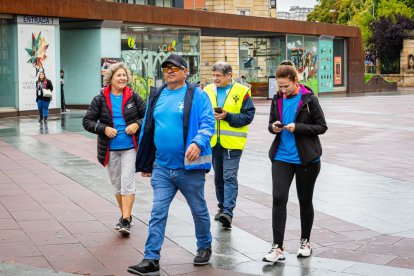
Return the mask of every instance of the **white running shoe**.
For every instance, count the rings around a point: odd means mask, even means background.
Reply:
[[[310,242],[306,239],[301,239],[300,242],[300,246],[298,250],[297,255],[299,257],[309,257],[312,253],[312,249],[310,245]]]
[[[278,244],[273,244],[271,250],[263,257],[262,261],[267,262],[271,262],[275,263],[276,262],[285,261],[285,253],[282,249],[278,247]]]

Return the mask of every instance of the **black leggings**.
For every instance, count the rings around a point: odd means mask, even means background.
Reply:
[[[316,180],[320,171],[321,162],[316,162],[305,166],[278,161],[272,161],[272,168],[273,194],[272,218],[273,238],[274,244],[278,244],[280,248],[282,248],[286,223],[287,211],[286,207],[288,200],[290,186],[294,176],[296,175],[296,186],[300,208],[301,230],[301,238],[309,240],[314,218],[314,211],[312,201],[314,188]]]

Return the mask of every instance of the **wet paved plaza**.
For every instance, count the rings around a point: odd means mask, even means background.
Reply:
[[[337,96],[326,96],[319,98],[330,129],[321,138],[323,148],[322,169],[316,185],[314,198],[315,220],[311,238],[314,251],[312,258],[298,259],[295,254],[298,247],[300,231],[299,209],[294,184],[291,189],[285,240],[285,244],[288,254],[286,263],[271,265],[261,262],[261,258],[270,248],[272,234],[271,227],[271,182],[270,163],[267,154],[273,136],[267,132],[269,101],[256,101],[257,112],[250,129],[247,145],[242,157],[239,174],[240,187],[232,231],[224,230],[212,219],[213,254],[210,266],[196,267],[191,265],[196,249],[191,213],[182,196],[178,195],[171,206],[161,260],[162,275],[299,275],[304,276],[335,275],[414,275],[414,128],[414,90],[400,93],[351,97]],[[81,121],[84,111],[72,111],[56,116],[51,116],[47,125],[39,124],[36,117],[0,118],[0,275],[66,275],[71,273],[83,275],[127,275],[126,266],[135,264],[142,258],[152,201],[152,190],[147,179],[137,174],[137,196],[133,211],[134,223],[131,236],[125,240],[112,228],[119,217],[107,171],[96,161],[96,137],[82,130]],[[217,212],[212,171],[207,175],[206,194],[211,217]]]

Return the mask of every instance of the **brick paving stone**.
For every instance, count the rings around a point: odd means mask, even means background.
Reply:
[[[58,245],[42,245],[38,247],[47,260],[55,269],[67,272],[74,273],[84,274],[99,275],[110,275],[111,273],[108,269],[91,254],[86,248],[79,244],[60,244]]]
[[[366,254],[365,252],[361,252],[356,250],[336,249],[331,249],[317,255],[319,257],[335,259],[354,261],[359,262],[363,262],[372,264],[385,265],[394,260],[397,256],[389,254],[384,254],[383,255],[384,251],[379,251],[382,253],[374,253]]]
[[[6,230],[19,229],[20,227],[13,218],[8,218],[4,219],[0,218],[0,230]]]
[[[120,215],[114,199],[98,193],[91,187],[81,186],[80,167],[95,170],[96,166],[106,179],[106,172],[96,160],[96,139],[67,131],[38,135],[26,135],[24,144],[14,147],[15,141],[0,139],[0,230],[0,238],[5,238],[1,243],[0,260],[16,261],[40,267],[48,264],[50,268],[78,273],[88,273],[126,275],[126,267],[140,261],[147,237],[149,213],[148,206],[142,206],[141,195],[137,196],[137,214],[130,238],[124,239],[112,228]],[[372,173],[371,177],[364,176],[363,181],[373,188],[378,184],[376,176],[381,175],[390,187],[383,192],[397,193],[400,179],[414,184],[414,175],[409,166],[414,160],[406,146],[412,138],[413,124],[409,114],[399,114],[399,120],[383,117],[384,112],[394,117],[393,109],[389,106],[388,99],[378,97],[374,112],[359,98],[348,98],[322,99],[330,131],[321,137],[325,152],[322,159],[336,175],[335,181],[346,181],[351,177],[345,167],[355,169],[358,178],[367,172]],[[242,275],[228,270],[231,266],[225,259],[228,252],[244,252],[246,260],[253,257],[253,262],[233,262],[238,268],[257,273],[279,273],[272,267],[266,268],[260,260],[266,250],[256,245],[254,240],[246,239],[246,233],[270,245],[272,237],[271,220],[272,195],[247,185],[256,182],[264,171],[258,167],[256,174],[241,178],[233,230],[224,232],[213,220],[214,249],[221,253],[213,256],[214,269],[210,266],[199,268],[192,265],[194,254],[193,249],[195,241],[194,237],[181,237],[178,232],[187,233],[181,229],[170,229],[172,241],[166,237],[161,254],[162,275],[179,273],[194,275]],[[293,259],[297,249],[300,232],[299,206],[291,200],[288,204],[288,216],[285,239],[285,246],[292,255],[282,273],[301,271],[311,275],[330,275],[318,268],[317,262],[343,260],[340,264],[358,262],[385,265],[378,267],[412,268],[413,239],[397,235],[409,234],[411,230],[409,221],[401,221],[407,228],[393,236],[387,235],[323,212],[317,211],[311,238],[315,257],[309,262],[296,263]],[[268,101],[257,104],[258,114],[250,129],[249,138],[243,158],[255,163],[264,161],[262,157],[252,156],[266,152],[272,138],[266,131]],[[214,189],[213,173],[206,175],[206,196],[211,215],[215,214],[217,208]],[[350,198],[355,197],[362,201],[375,198],[377,190],[368,190],[363,196],[357,193],[344,193],[335,203],[340,206]],[[37,149],[32,147],[33,143],[50,147],[50,160],[44,160]],[[149,179],[137,176],[138,185],[146,185],[139,192],[150,190]],[[384,210],[378,209],[378,221],[389,221]],[[394,203],[412,202],[412,197],[407,193]],[[396,126],[385,129],[376,126],[379,120]],[[180,227],[191,227],[192,219],[176,222]],[[343,139],[343,133],[353,133],[353,140]],[[111,258],[112,252],[118,252],[118,262]],[[294,183],[290,198],[296,200]],[[390,202],[390,198],[380,196],[376,199]],[[176,210],[172,209],[171,223],[176,221],[174,217]],[[408,104],[414,97],[403,96]],[[398,108],[403,110],[405,103],[400,101]],[[179,193],[176,198],[183,203],[184,199]],[[224,247],[232,246],[234,242],[234,247],[225,252]],[[264,183],[271,188],[271,180]],[[322,179],[317,184],[329,182]],[[338,189],[335,194],[341,194],[342,190]],[[51,125],[60,122],[51,120]],[[322,198],[316,205],[324,203]],[[342,275],[339,271],[331,275]],[[323,187],[317,186],[316,193]],[[16,230],[12,234],[6,230]],[[225,266],[226,270],[216,269]],[[332,101],[336,107],[332,110]],[[377,154],[381,147],[381,155]]]

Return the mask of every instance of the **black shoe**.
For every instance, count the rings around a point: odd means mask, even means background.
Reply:
[[[194,259],[193,264],[196,265],[207,265],[209,262],[212,252],[211,248],[206,248],[208,249],[199,249],[197,250],[197,254]]]
[[[218,209],[218,211],[216,215],[214,216],[214,220],[217,220],[215,221],[219,220],[219,216],[223,213],[223,210],[222,209]]]
[[[46,124],[47,122],[47,117],[43,117],[45,118],[43,119]]]
[[[159,268],[159,260],[154,260],[144,259],[138,264],[133,266],[129,266],[127,270],[129,272],[138,275],[152,275],[150,276],[160,275]]]
[[[122,221],[120,229],[118,231],[124,235],[129,235],[131,233],[130,230],[130,222],[126,219],[122,219]]]
[[[114,228],[119,231],[122,225],[122,223],[123,217],[121,216],[118,222],[115,226]],[[133,225],[132,220],[132,216],[130,216],[130,221],[129,219],[130,225],[131,226]]]
[[[229,229],[233,226],[231,226],[232,220],[232,218],[227,214],[224,213],[220,215],[218,219],[222,224],[222,227],[225,228]]]
[[[122,225],[123,216],[122,218],[122,215],[118,222],[115,226],[115,230],[118,230],[119,231]]]
[[[43,119],[43,117],[40,117],[39,119],[39,123],[41,123]]]

